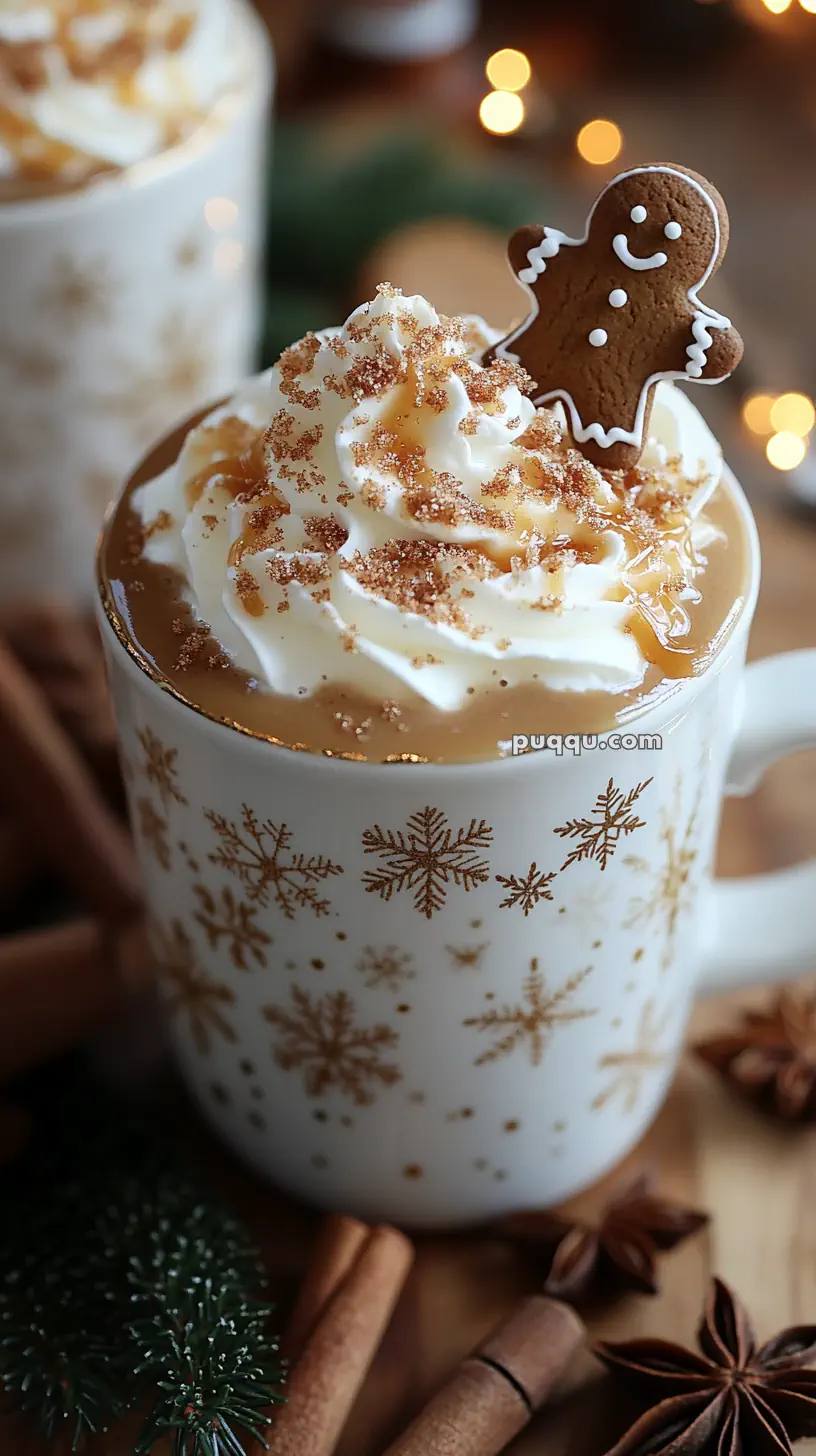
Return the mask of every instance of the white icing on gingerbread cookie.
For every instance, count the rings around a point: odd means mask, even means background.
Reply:
[[[647,271],[665,266],[668,261],[668,256],[664,252],[659,251],[645,258],[638,257],[631,252],[626,234],[618,234],[613,239],[613,250],[621,262],[634,271]]]

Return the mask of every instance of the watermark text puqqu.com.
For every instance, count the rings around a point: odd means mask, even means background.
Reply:
[[[657,734],[613,733],[602,735],[593,734],[513,734],[511,751],[514,756],[534,751],[548,750],[560,757],[567,753],[577,756],[586,751],[631,751],[642,749],[654,751],[662,749],[662,736]]]

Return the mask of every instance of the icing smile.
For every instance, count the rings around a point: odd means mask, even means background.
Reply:
[[[669,261],[665,252],[659,251],[648,257],[644,258],[637,257],[631,252],[626,235],[622,233],[615,235],[612,245],[616,255],[623,264],[634,271],[646,271],[664,266]]]

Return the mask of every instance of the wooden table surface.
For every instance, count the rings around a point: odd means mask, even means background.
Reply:
[[[692,1340],[709,1276],[715,1272],[732,1281],[748,1305],[763,1338],[787,1324],[816,1318],[816,1130],[787,1131],[745,1108],[689,1059],[682,1065],[663,1111],[640,1147],[606,1185],[614,1187],[631,1172],[649,1167],[658,1172],[661,1191],[712,1213],[711,1228],[662,1261],[662,1292],[657,1299],[630,1297],[591,1321],[592,1337],[627,1338],[645,1332]],[[521,1294],[536,1287],[533,1268],[508,1246],[480,1237],[425,1239],[420,1243],[416,1267],[342,1444],[339,1456],[376,1456],[466,1352],[480,1341]],[[764,586],[753,636],[752,655],[816,645],[816,527],[784,509],[781,478],[761,470],[734,430],[734,402],[714,401],[717,391],[703,391],[714,422],[747,482],[760,524],[765,566]],[[816,852],[816,755],[800,755],[774,767],[753,798],[725,806],[720,868],[727,874],[747,874],[778,867]],[[597,1367],[589,1357],[577,1361],[562,1395],[511,1448],[514,1456],[594,1456],[613,1442],[618,1418]],[[240,1170],[219,1162],[226,1180],[257,1232],[274,1286],[286,1300],[305,1266],[317,1221],[261,1187]],[[701,154],[711,153],[718,178],[731,170],[742,185],[745,211],[751,213],[751,190],[712,111],[718,92],[698,77],[693,109],[664,93],[659,111],[659,150],[702,165]],[[794,368],[807,330],[795,312],[799,302],[789,272],[776,270],[770,289],[795,342],[786,350],[783,331],[774,335],[771,352]],[[596,114],[622,115],[634,133],[653,127],[655,111],[646,93],[618,94],[610,82],[594,102]],[[725,1026],[738,1006],[763,1000],[764,992],[699,1004],[690,1035]],[[45,1448],[18,1419],[0,1424],[0,1448],[5,1456],[44,1456]],[[100,1456],[124,1456],[130,1448],[124,1431],[93,1443]],[[750,295],[751,263],[748,240],[735,246],[743,297]],[[767,122],[767,110],[744,103],[741,115],[754,130]],[[766,321],[760,310],[750,315],[746,334],[762,338]],[[595,1188],[581,1202],[589,1210],[603,1202],[604,1188]],[[815,296],[811,290],[803,302],[811,322]],[[785,136],[785,117],[776,112],[777,135]],[[693,139],[692,154],[678,142],[687,133]],[[806,200],[795,195],[799,219]],[[587,1388],[597,1385],[597,1398],[587,1399]]]

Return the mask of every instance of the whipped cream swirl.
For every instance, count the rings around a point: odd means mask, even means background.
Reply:
[[[222,94],[240,81],[242,47],[232,0],[0,0],[0,180],[29,179],[75,186],[99,170],[124,168],[150,157],[189,133],[209,112]]]
[[[417,696],[440,710],[458,710],[475,690],[537,681],[554,690],[624,690],[642,682],[648,663],[629,624],[641,609],[658,632],[682,636],[707,545],[717,534],[701,514],[722,473],[720,448],[693,405],[671,385],[658,386],[648,445],[638,469],[626,475],[599,471],[571,446],[559,407],[536,410],[524,392],[532,383],[519,367],[504,360],[483,368],[476,360],[495,337],[481,321],[441,318],[427,301],[383,286],[374,302],[355,310],[343,328],[308,336],[190,433],[175,466],[134,492],[133,503],[144,525],[146,558],[176,568],[195,615],[209,626],[234,663],[280,695],[310,695],[326,684],[349,686],[377,700]]]

